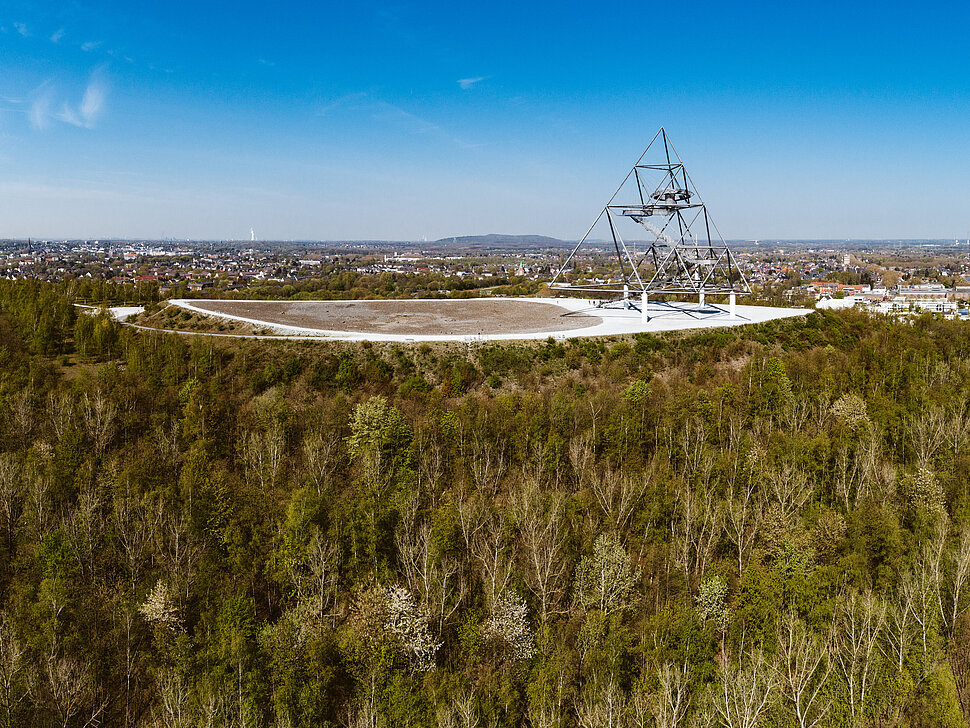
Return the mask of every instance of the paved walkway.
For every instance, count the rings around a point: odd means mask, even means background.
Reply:
[[[804,315],[811,311],[803,309],[737,305],[735,318],[731,318],[726,305],[711,304],[701,307],[695,302],[649,302],[645,321],[638,304],[628,309],[614,305],[610,307],[597,307],[594,300],[558,298],[529,298],[520,300],[562,307],[572,312],[583,312],[599,317],[602,321],[588,327],[564,331],[509,334],[447,335],[408,335],[325,330],[275,324],[228,314],[217,314],[221,318],[246,322],[274,332],[270,335],[258,336],[243,334],[213,334],[193,332],[177,332],[185,334],[210,335],[234,338],[265,338],[294,340],[416,342],[446,341],[467,343],[493,341],[561,339],[709,328],[741,325]],[[190,299],[173,299],[170,303],[190,311],[212,316],[211,312],[195,307]],[[121,322],[143,309],[139,307],[121,307],[110,310]],[[446,307],[449,299],[442,299],[437,302]]]

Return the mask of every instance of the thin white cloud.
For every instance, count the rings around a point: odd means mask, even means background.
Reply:
[[[424,134],[441,131],[439,126],[398,106],[383,100],[376,100],[371,106],[369,110],[372,119],[397,126],[412,134]]]
[[[458,79],[457,82],[461,89],[468,90],[474,87],[478,83],[486,79],[483,77],[472,77],[468,78]]]
[[[60,28],[53,33],[50,37],[50,41],[55,44],[59,42],[63,38],[67,31],[64,28]]]
[[[372,120],[414,135],[431,135],[466,149],[476,148],[481,145],[470,143],[453,135],[438,125],[401,107],[377,97],[366,91],[362,91],[347,94],[331,100],[317,111],[317,115],[323,117],[337,116],[341,114],[363,115]]]
[[[30,123],[33,128],[41,130],[48,128],[50,124],[50,110],[53,100],[53,96],[52,91],[48,88],[44,89],[45,83],[41,88],[41,92],[32,102],[28,114],[28,118]]]
[[[53,111],[55,105],[54,90],[47,81],[35,91],[35,95],[28,112],[28,117],[32,127],[41,130],[49,128],[52,119],[80,128],[92,129],[104,111],[109,89],[108,84],[101,69],[96,69],[90,77],[79,105],[74,104],[67,100],[62,101],[57,111]]]
[[[104,107],[107,95],[107,85],[101,73],[96,72],[92,76],[85,91],[80,108],[81,115],[85,121],[85,127],[86,125],[89,129],[100,116]]]
[[[26,37],[30,36],[29,30],[26,24],[21,22],[14,22],[13,24],[15,29],[21,36]]]
[[[350,108],[360,108],[361,104],[369,98],[367,92],[353,92],[331,100],[317,111],[317,116],[327,116],[330,112],[341,109]]]
[[[62,105],[61,109],[56,115],[57,119],[73,126],[80,127],[86,126],[80,115],[66,100]]]
[[[85,42],[80,46],[82,51],[88,52],[96,49],[102,45],[103,41],[89,41]]]

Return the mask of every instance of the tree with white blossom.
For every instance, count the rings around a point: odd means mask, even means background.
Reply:
[[[506,646],[510,655],[516,660],[528,659],[535,655],[534,635],[527,618],[527,606],[523,598],[514,592],[506,591],[497,598],[492,610],[492,614],[484,624],[483,635],[486,639],[495,641]]]

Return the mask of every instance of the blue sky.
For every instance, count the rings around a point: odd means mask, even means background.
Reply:
[[[970,8],[967,3],[764,3],[616,4],[604,8],[590,3],[308,3],[76,1],[41,3],[7,0],[0,5],[0,237],[133,237],[248,238],[252,226],[261,239],[419,239],[492,232],[545,234],[575,240],[587,227],[657,129],[664,125],[726,238],[966,237],[970,227]]]

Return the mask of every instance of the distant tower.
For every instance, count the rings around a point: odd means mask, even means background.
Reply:
[[[256,242],[256,238],[254,230],[255,229],[251,227],[251,242]]]

